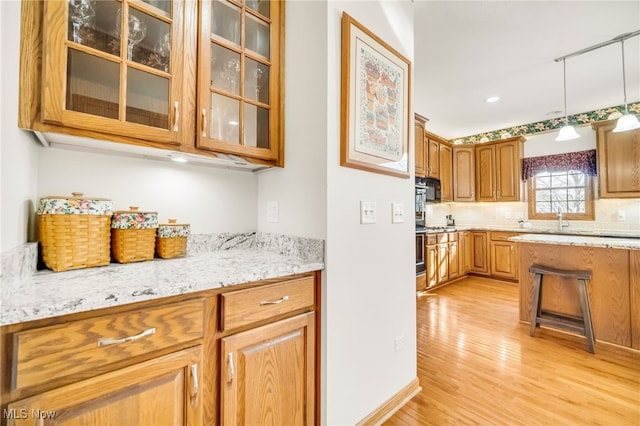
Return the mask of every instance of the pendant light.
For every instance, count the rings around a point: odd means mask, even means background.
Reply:
[[[627,102],[626,87],[625,64],[624,47],[624,39],[621,39],[620,43],[622,48],[622,68],[623,84],[624,98],[625,114],[618,119],[616,127],[613,130],[613,132],[619,132],[636,129],[640,128],[640,123],[635,115],[629,113],[628,108]]]
[[[562,58],[563,66],[563,77],[564,99],[565,125],[561,128],[559,133],[555,140],[556,141],[566,141],[575,139],[581,137],[576,131],[574,127],[568,124],[566,100],[566,58]]]

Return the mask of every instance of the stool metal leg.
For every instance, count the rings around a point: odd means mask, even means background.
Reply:
[[[535,330],[537,326],[537,321],[540,314],[540,297],[541,287],[542,275],[536,272],[534,276],[533,295],[533,300],[531,305],[530,318],[530,330],[529,332],[530,336],[535,336]]]
[[[583,319],[584,323],[585,335],[587,341],[588,349],[589,353],[595,353],[594,347],[595,341],[592,326],[592,322],[590,308],[589,298],[586,286],[586,281],[582,279],[578,279],[579,287],[579,293],[582,312]]]

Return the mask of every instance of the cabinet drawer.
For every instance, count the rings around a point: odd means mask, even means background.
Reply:
[[[513,232],[492,231],[491,233],[490,231],[490,239],[494,241],[508,241],[508,238],[519,235],[519,233],[515,232],[514,232]]]
[[[427,234],[427,238],[426,239],[427,243],[425,244],[430,245],[435,245],[437,242],[437,236],[434,234]]]
[[[457,241],[458,239],[458,233],[456,232],[451,232],[453,233],[448,233],[448,241],[450,242]]]
[[[444,243],[448,242],[448,234],[446,233],[440,233],[442,234],[437,234],[437,243]]]
[[[281,283],[225,293],[221,294],[221,330],[227,330],[246,325],[314,305],[315,301],[314,277],[306,277]]]
[[[14,349],[11,386],[13,390],[43,383],[54,378],[60,378],[88,372],[99,374],[110,370],[109,364],[186,342],[202,338],[204,334],[204,298],[152,308],[148,308],[76,321],[65,324],[39,328],[15,333],[13,337]]]

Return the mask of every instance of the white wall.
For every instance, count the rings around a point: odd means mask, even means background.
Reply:
[[[261,232],[270,232],[322,239],[326,239],[326,187],[327,173],[326,162],[327,140],[327,77],[326,54],[327,48],[326,31],[326,1],[286,1],[285,6],[286,22],[285,37],[285,169],[271,169],[259,172],[258,187],[258,227]],[[277,223],[266,221],[267,202],[278,202],[279,218]]]
[[[32,202],[37,192],[37,153],[38,145],[29,134],[17,128],[19,40],[20,1],[0,1],[0,51],[1,71],[0,86],[0,170],[1,174],[0,189],[0,253],[27,242],[29,229],[32,228]]]
[[[73,192],[81,192],[88,196],[112,199],[116,210],[128,210],[130,206],[137,206],[143,211],[156,211],[161,222],[166,222],[168,218],[175,218],[181,223],[190,223],[192,233],[247,232],[256,230],[257,177],[250,172],[223,170],[209,167],[155,160],[149,160],[110,155],[69,151],[60,149],[39,149],[38,197],[69,195]]]
[[[407,212],[413,211],[414,179],[402,179],[339,166],[340,150],[340,74],[341,12],[346,12],[412,61],[414,56],[413,5],[410,1],[339,1],[328,3],[327,18],[328,45],[327,194],[327,233],[326,308],[325,326],[327,330],[326,344],[326,423],[330,425],[347,425],[356,423],[394,395],[416,377],[416,335],[414,249],[414,224],[410,213],[405,224],[391,224],[391,202],[403,203]],[[377,224],[361,225],[359,221],[359,204],[360,200],[377,202]],[[407,343],[403,351],[394,352],[394,339],[403,335]]]

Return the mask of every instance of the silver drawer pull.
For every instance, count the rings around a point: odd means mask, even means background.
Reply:
[[[286,295],[279,299],[274,301],[262,301],[260,302],[260,306],[271,305],[279,304],[288,300],[289,299],[288,295]]]
[[[118,339],[109,338],[98,341],[98,347],[116,344],[129,342],[137,340],[144,337],[152,335],[156,333],[156,328],[150,328],[134,336],[130,336]]]

